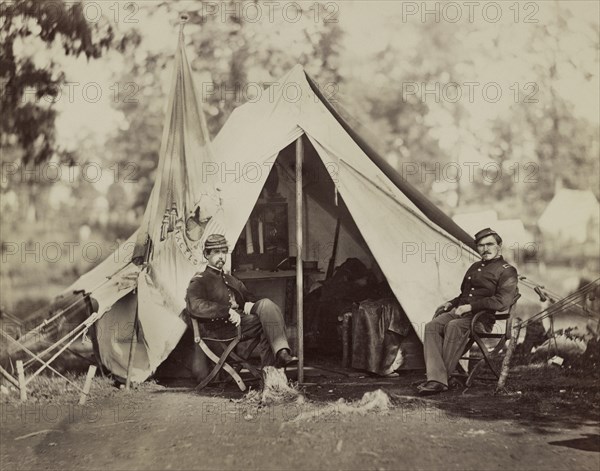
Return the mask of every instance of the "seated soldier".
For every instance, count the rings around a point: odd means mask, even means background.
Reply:
[[[489,227],[478,232],[475,236],[475,245],[482,259],[474,263],[467,271],[462,282],[460,295],[438,307],[433,320],[425,325],[424,340],[424,350],[427,378],[427,382],[418,387],[419,393],[424,395],[440,393],[448,390],[449,376],[453,373],[468,342],[471,321],[475,314],[481,311],[485,311],[480,328],[490,333],[495,322],[495,312],[507,310],[517,295],[518,278],[516,269],[505,261],[501,255],[502,241],[501,237]]]
[[[223,339],[234,338],[237,334],[237,326],[241,324],[241,341],[258,337],[260,341],[257,347],[260,354],[262,366],[284,367],[297,362],[297,358],[291,355],[287,339],[284,319],[279,307],[269,299],[256,300],[241,281],[229,274],[223,272],[228,252],[228,245],[224,235],[212,234],[207,237],[204,248],[204,256],[208,261],[208,265],[204,272],[197,273],[191,280],[187,290],[186,303],[188,314],[202,322],[201,328],[207,337]]]

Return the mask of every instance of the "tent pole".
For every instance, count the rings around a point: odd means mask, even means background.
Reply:
[[[131,368],[133,363],[134,353],[134,349],[138,347],[133,343],[137,343],[137,335],[138,323],[139,293],[136,299],[136,308],[133,326],[132,335],[130,343],[130,348],[128,358],[127,370],[125,387],[126,391],[130,389],[131,378]]]
[[[136,289],[136,308],[133,326],[132,338],[131,338],[127,369],[126,378],[125,389],[129,391],[131,380],[131,369],[133,364],[134,354],[134,349],[138,347],[134,345],[134,339],[136,344],[138,343],[137,334],[139,327],[139,290]],[[147,237],[143,263],[144,267],[146,267],[151,256],[153,246],[151,237],[148,235]],[[138,284],[139,280],[140,272],[138,275]]]
[[[303,150],[302,135],[296,141],[296,243],[297,247],[296,266],[296,300],[297,322],[297,352],[299,361],[298,364],[298,383],[304,383],[304,356],[303,333],[303,217],[303,180],[302,176],[303,156]]]

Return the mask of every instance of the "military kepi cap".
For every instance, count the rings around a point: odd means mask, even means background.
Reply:
[[[204,246],[204,250],[207,251],[215,249],[219,249],[223,248],[228,249],[228,244],[226,239],[223,235],[219,234],[212,234],[207,237]]]
[[[474,237],[476,245],[478,241],[488,236],[493,235],[498,236],[496,237],[500,239],[500,243],[501,241],[502,240],[498,233],[490,228],[485,228],[476,233]]]

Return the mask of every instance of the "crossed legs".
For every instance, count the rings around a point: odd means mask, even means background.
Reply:
[[[427,376],[427,381],[436,381],[447,386],[449,376],[456,368],[469,339],[469,334],[472,317],[471,313],[464,316],[456,315],[454,309],[446,313],[440,315],[425,325],[424,340],[424,352]]]
[[[241,324],[242,340],[259,337],[257,348],[261,358],[261,362],[262,366],[271,366],[275,364],[275,357],[278,352],[283,349],[290,349],[287,339],[284,319],[280,309],[277,305],[267,298],[257,301],[253,307],[250,315],[241,315]]]

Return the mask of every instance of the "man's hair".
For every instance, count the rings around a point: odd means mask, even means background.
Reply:
[[[204,249],[203,253],[206,255],[210,255],[212,253],[223,249],[224,248],[212,248],[208,249]],[[228,250],[226,247],[225,249]]]
[[[495,231],[490,228],[485,228],[480,231],[476,234],[475,235],[475,244],[477,245],[481,239],[482,239],[489,236],[493,236],[496,241],[497,244],[500,245],[502,244],[502,238],[498,235],[496,231]]]

